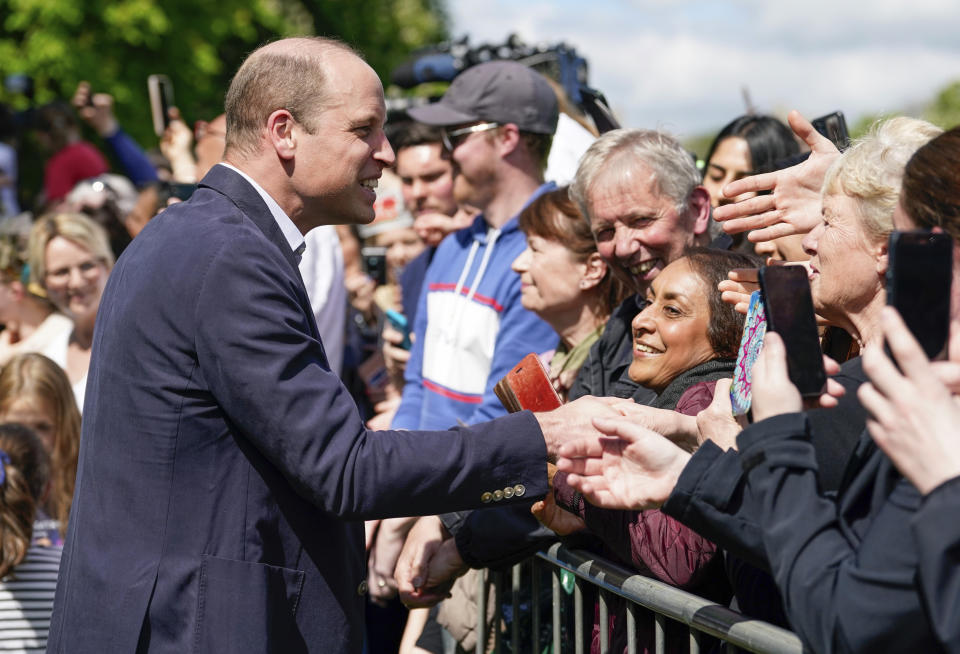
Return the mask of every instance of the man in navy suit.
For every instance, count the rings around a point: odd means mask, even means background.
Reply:
[[[226,163],[213,167],[189,202],[172,207],[150,222],[124,253],[110,277],[98,316],[90,371],[76,490],[50,631],[49,652],[358,652],[361,644],[365,565],[362,519],[436,513],[482,505],[489,495],[527,499],[546,493],[545,460],[564,436],[590,424],[586,415],[612,411],[592,399],[549,414],[518,413],[487,424],[435,432],[366,432],[352,400],[328,366],[296,263],[305,232],[320,224],[372,221],[376,181],[395,158],[383,132],[385,109],[381,85],[373,70],[344,45],[324,39],[290,39],[266,45],[247,58],[228,90]]]

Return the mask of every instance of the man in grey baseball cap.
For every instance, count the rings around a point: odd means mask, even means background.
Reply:
[[[414,119],[427,124],[448,127],[483,121],[501,124],[513,123],[522,131],[537,134],[554,134],[558,120],[558,105],[555,93],[543,77],[528,67],[512,61],[496,61],[477,65],[468,69],[456,77],[440,101],[433,104],[412,109],[408,112]]]
[[[439,246],[427,272],[414,331],[416,336],[407,369],[403,398],[391,427],[413,429],[432,422],[471,424],[504,411],[492,388],[526,353],[544,351],[556,343],[556,335],[548,325],[522,307],[520,277],[510,270],[510,264],[526,247],[525,235],[518,227],[517,216],[526,205],[556,185],[543,183],[543,172],[558,119],[558,104],[552,88],[538,73],[516,62],[498,61],[476,65],[459,74],[438,103],[409,110],[414,120],[441,127],[446,153],[453,165],[455,200],[481,210],[473,225],[447,237]],[[439,517],[421,518],[408,537],[404,552],[421,552],[419,545],[433,540],[440,533],[446,541],[445,554],[432,563],[445,569],[439,583],[465,571],[463,560],[473,553],[460,552]],[[409,557],[395,571],[402,598],[412,605],[430,605],[447,594],[443,589],[423,587],[416,591],[413,571],[421,565],[425,571],[430,562]],[[525,533],[539,526],[524,506],[518,516],[504,516],[520,526],[514,530]],[[456,522],[466,524],[465,516],[445,516],[444,523],[457,532]],[[495,503],[500,496],[493,492],[491,502]]]

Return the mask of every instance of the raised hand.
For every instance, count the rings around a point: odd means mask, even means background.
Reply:
[[[736,449],[736,437],[743,428],[733,416],[732,404],[730,399],[731,379],[722,379],[717,381],[714,392],[714,398],[710,405],[695,416],[698,429],[699,445],[709,439],[723,449]]]
[[[725,196],[731,198],[747,192],[772,191],[767,195],[759,195],[743,201],[718,207],[713,213],[714,219],[723,223],[724,230],[730,234],[753,230],[747,237],[752,242],[770,241],[778,237],[808,233],[821,221],[821,188],[827,169],[840,154],[832,142],[817,132],[810,123],[796,111],[790,111],[788,121],[795,134],[808,144],[811,151],[809,158],[800,164],[778,171],[746,177],[728,184],[723,191]]]
[[[863,367],[870,380],[858,389],[858,396],[870,415],[866,426],[878,445],[921,493],[926,494],[947,480],[960,475],[960,450],[957,446],[960,435],[960,402],[942,378],[956,381],[956,363],[930,363],[896,310],[888,307],[883,310],[881,324],[885,338],[899,366],[899,370],[878,345],[868,347],[863,356]]]
[[[588,501],[603,508],[641,510],[656,508],[665,502],[691,455],[668,439],[623,417],[614,419],[594,419],[594,427],[605,436],[582,439],[565,445],[560,450],[559,469],[568,473],[567,484],[581,492]]]
[[[789,379],[785,346],[779,334],[769,331],[765,334],[763,347],[752,370],[752,394],[751,411],[756,422],[779,414],[798,412],[804,409],[821,408],[831,408],[837,406],[837,399],[843,395],[845,391],[842,385],[832,379],[828,379],[823,393],[817,398],[805,401]],[[825,370],[828,375],[836,375],[840,370],[840,366],[829,357],[823,356]]]

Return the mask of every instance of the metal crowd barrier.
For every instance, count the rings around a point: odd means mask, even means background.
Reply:
[[[666,627],[668,619],[680,622],[689,628],[689,654],[699,654],[702,635],[707,634],[721,640],[728,654],[742,650],[763,654],[803,654],[801,640],[794,633],[761,621],[749,619],[730,609],[646,576],[636,574],[587,552],[567,549],[558,542],[545,552],[512,567],[509,591],[512,597],[512,613],[510,641],[513,654],[525,651],[541,654],[539,640],[540,627],[539,566],[549,566],[552,578],[552,654],[583,654],[589,650],[589,634],[584,631],[592,625],[593,605],[587,606],[589,620],[584,619],[584,591],[589,586],[595,587],[599,596],[600,652],[610,652],[608,625],[608,604],[615,595],[626,600],[627,652],[633,654],[637,652],[636,629],[637,619],[654,619],[655,654],[666,654]],[[500,625],[505,572],[493,573],[485,571],[478,577],[477,600],[478,610],[476,654],[486,654],[488,629],[487,614],[488,582],[492,585],[494,606],[493,625]],[[573,594],[573,642],[564,642],[561,626],[561,605],[564,600],[561,584],[561,570],[566,570],[576,576]],[[532,566],[530,599],[531,643],[520,643],[520,620],[521,566]],[[500,654],[503,645],[501,628],[494,629],[493,653]]]

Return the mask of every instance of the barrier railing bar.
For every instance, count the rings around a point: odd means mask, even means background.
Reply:
[[[655,641],[655,650],[656,654],[665,654],[666,646],[666,617],[660,613],[654,613]]]
[[[485,654],[486,646],[486,641],[485,637],[486,631],[486,597],[487,597],[485,580],[488,570],[480,570],[477,576],[477,604],[478,608],[477,627],[477,636],[475,650],[475,654]]]
[[[515,564],[512,568],[512,587],[511,591],[512,595],[511,600],[512,613],[511,646],[511,651],[515,653],[519,653],[519,627],[520,595],[521,573],[521,564]]]
[[[626,623],[627,627],[627,650],[628,654],[637,654],[636,631],[636,624],[638,605],[629,601],[627,604],[627,619]]]
[[[500,571],[495,571],[492,576],[493,578],[493,597],[494,613],[492,622],[494,634],[494,643],[493,654],[500,654],[501,646],[502,631],[500,627],[502,623],[502,599],[503,573]]]
[[[531,603],[532,611],[532,654],[540,654],[539,649],[540,623],[540,563],[535,557],[530,559],[531,569],[531,593],[532,599]],[[513,652],[519,653],[519,643],[513,644]]]
[[[583,614],[583,591],[584,579],[579,576],[575,579],[574,592],[574,609],[575,631],[575,654],[584,654],[584,642],[585,640]]]
[[[689,630],[690,641],[689,648],[689,654],[699,654],[700,650],[700,642],[701,638],[700,633],[691,627]]]
[[[608,595],[606,591],[599,592],[599,627],[600,649],[601,654],[607,654],[609,649],[609,629],[608,608],[607,601]]]
[[[651,578],[638,575],[606,561],[596,561],[591,554],[568,549],[558,542],[546,552],[538,552],[538,557],[573,573],[579,580],[584,579],[595,585],[705,633],[719,637],[735,646],[749,651],[773,654],[802,654],[803,648],[800,639],[791,632],[757,620],[751,620],[729,609]]]
[[[560,611],[561,595],[560,574],[561,568],[554,566],[551,572],[552,582],[552,597],[553,601],[552,608],[552,624],[553,646],[553,654],[561,654],[562,650],[561,645],[561,628]]]

